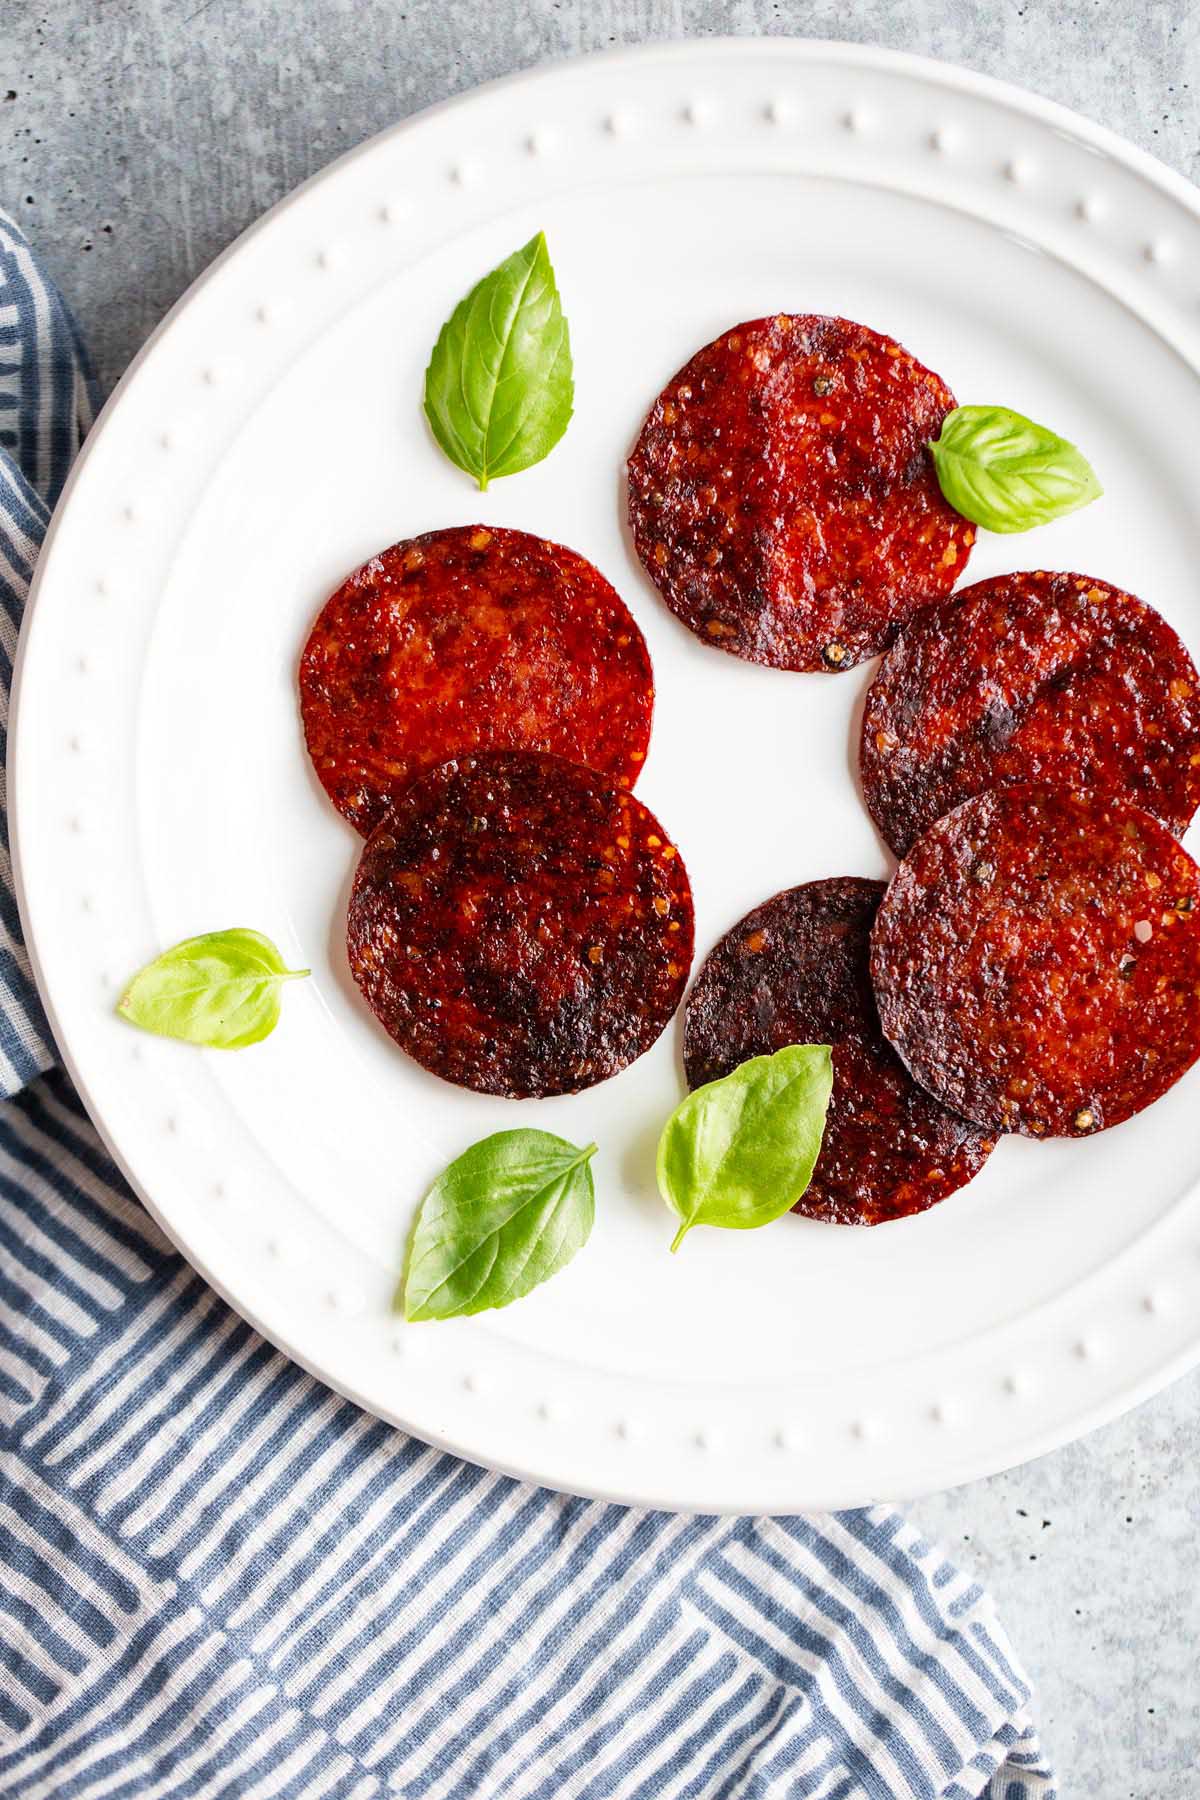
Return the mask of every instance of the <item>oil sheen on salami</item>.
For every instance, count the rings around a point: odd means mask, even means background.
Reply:
[[[813,1218],[848,1224],[877,1224],[924,1211],[966,1183],[982,1166],[993,1144],[986,1133],[944,1108],[915,1083],[880,1031],[868,970],[869,931],[886,884],[857,877],[817,881],[776,895],[741,919],[710,952],[694,982],[685,1010],[685,1069],[692,1088],[723,1076],[747,1059],[799,1042],[828,1043],[833,1048],[834,1084],[821,1150],[810,1186],[794,1210]]]
[[[1032,1136],[1083,1136],[1118,1124],[1162,1096],[1200,1056],[1200,868],[1159,822],[1141,809],[1095,793],[1019,784],[994,789],[962,804],[929,829],[903,860],[876,917],[870,965],[883,1030],[917,1080],[943,1101],[992,1132],[1010,1131]]]
[[[592,766],[616,786],[633,786],[648,748],[653,700],[652,670],[643,637],[623,602],[597,568],[572,550],[521,531],[478,525],[429,532],[394,545],[364,564],[331,596],[312,629],[300,667],[301,708],[307,744],[318,777],[338,810],[367,836],[414,775],[454,755],[494,747],[557,753]]]
[[[737,326],[698,352],[664,389],[646,419],[629,464],[629,517],[639,556],[672,611],[703,641],[752,661],[793,670],[846,669],[884,648],[913,608],[949,591],[965,569],[975,530],[943,497],[928,448],[955,402],[948,386],[893,339],[844,318],[778,314]]]
[[[494,752],[451,759],[415,779],[365,845],[350,900],[347,934],[350,968],[369,1006],[393,1039],[425,1068],[449,1081],[484,1093],[517,1097],[575,1092],[610,1077],[651,1047],[679,1005],[692,957],[693,916],[688,877],[676,848],[646,806],[593,771],[553,756],[526,752]]]

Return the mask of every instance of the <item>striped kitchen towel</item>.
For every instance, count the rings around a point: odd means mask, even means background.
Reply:
[[[426,1448],[342,1401],[273,1350],[215,1296],[163,1239],[114,1170],[55,1055],[19,935],[4,836],[0,889],[0,1457],[0,1795],[5,1800],[302,1800],[469,1800],[746,1800],[928,1797],[1049,1800],[1055,1789],[1028,1712],[1029,1691],[984,1593],[887,1507],[816,1518],[722,1519],[641,1512],[537,1490]],[[73,322],[18,230],[0,214],[0,602],[5,703],[20,616],[40,538],[91,410],[91,384]]]

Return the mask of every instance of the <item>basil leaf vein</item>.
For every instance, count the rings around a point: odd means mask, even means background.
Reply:
[[[831,1048],[819,1045],[792,1045],[771,1055],[752,1058],[727,1076],[699,1088],[685,1098],[668,1120],[657,1147],[657,1180],[662,1197],[681,1222],[671,1247],[676,1251],[688,1231],[698,1224],[749,1230],[773,1221],[791,1208],[807,1188],[819,1153],[833,1080]]]
[[[526,1128],[499,1132],[481,1140],[449,1164],[427,1193],[417,1216],[403,1286],[403,1310],[408,1321],[452,1318],[506,1306],[562,1270],[588,1239],[594,1220],[594,1185],[589,1163],[598,1146],[578,1147],[548,1132]]]
[[[434,436],[449,459],[486,489],[490,480],[519,472],[542,460],[562,437],[572,416],[574,388],[569,336],[544,235],[540,233],[483,278],[454,310],[439,334],[425,377],[424,409]]]
[[[958,512],[981,527],[1000,534],[1023,531],[1065,515],[1096,499],[1104,492],[1090,464],[1072,443],[1009,408],[993,406],[964,406],[951,411],[944,420],[939,438],[929,445],[943,495]]]
[[[189,938],[169,949],[137,973],[118,1002],[117,1011],[124,1019],[146,1031],[211,1048],[238,1049],[261,1041],[272,1032],[279,1018],[281,985],[308,975],[309,970],[290,970],[272,940],[248,928],[233,928]]]

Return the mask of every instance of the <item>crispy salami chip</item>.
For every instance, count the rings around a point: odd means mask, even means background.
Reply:
[[[611,1076],[653,1045],[679,1004],[693,954],[693,913],[688,877],[678,853],[650,812],[626,791],[610,788],[596,772],[552,756],[523,752],[494,752],[450,760],[415,779],[364,847],[350,902],[347,939],[351,970],[371,1009],[398,1044],[435,1075],[482,1092],[517,1097],[575,1092]]]
[[[965,568],[975,529],[943,499],[928,447],[955,401],[946,385],[893,340],[842,318],[781,314],[738,326],[699,351],[665,388],[646,419],[629,465],[629,516],[639,555],[670,608],[702,639],[748,660],[795,670],[848,668],[883,648],[915,605],[948,592]]]
[[[1032,1136],[1084,1135],[1119,1123],[1160,1097],[1200,1055],[1200,869],[1160,823],[1139,809],[1093,793],[1018,784],[992,790],[954,809],[917,841],[898,871],[879,910],[872,938],[871,968],[883,1029],[918,1081],[949,1105],[993,1132],[1013,1131]]]
[[[993,1147],[986,1134],[948,1111],[915,1083],[880,1032],[868,969],[869,931],[886,884],[846,877],[815,882],[780,893],[745,916],[711,951],[690,990],[685,1013],[685,1069],[692,1088],[721,1077],[749,1058],[801,1041],[832,1045],[835,1079],[822,1147],[811,1184],[794,1210],[815,1218],[850,1224],[876,1224],[925,1210],[973,1178]]]
[[[1200,802],[1200,676],[1177,634],[1153,608],[1107,583],[1087,576],[1037,571],[984,580],[915,615],[885,657],[868,693],[861,740],[861,770],[866,801],[884,837],[900,856],[934,821],[960,802],[995,785],[1026,780],[1093,789],[1137,803],[1181,836]]]
[[[300,666],[301,709],[308,748],[319,777],[334,805],[366,836],[415,774],[460,753],[508,747],[561,754],[596,769],[618,786],[634,784],[649,742],[653,697],[652,671],[644,639],[622,600],[594,566],[569,549],[516,530],[471,526],[431,532],[395,545],[363,564],[327,602],[309,635]]]

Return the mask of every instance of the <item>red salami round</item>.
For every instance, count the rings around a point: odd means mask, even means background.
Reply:
[[[883,1030],[918,1081],[945,1103],[994,1132],[1013,1131],[1032,1136],[1081,1135],[1116,1125],[1160,1097],[1200,1055],[1200,869],[1160,823],[1139,809],[1096,794],[1042,786],[1018,785],[991,790],[957,807],[920,838],[901,865],[880,908],[872,936],[871,969]]]
[[[726,1075],[744,1061],[798,1042],[829,1043],[833,1048],[834,1085],[822,1146],[810,1186],[794,1209],[810,1217],[845,1224],[876,1224],[924,1211],[969,1181],[983,1164],[993,1145],[982,1131],[946,1110],[915,1083],[880,1032],[868,969],[869,931],[886,884],[856,877],[818,881],[780,893],[742,918],[709,953],[692,987],[685,1010],[685,1070],[692,1088]]]
[[[943,498],[928,448],[955,402],[947,386],[893,340],[842,318],[781,314],[738,326],[699,351],[668,385],[650,411],[629,464],[629,516],[639,556],[671,609],[703,640],[752,661],[795,670],[848,668],[882,649],[916,604],[948,592],[965,568],[975,531]]]
[[[448,1080],[482,1092],[516,1097],[577,1092],[614,1074],[653,1045],[679,1004],[692,956],[694,913],[684,863],[652,814],[628,792],[608,787],[597,773],[555,757],[525,752],[493,752],[450,760],[415,779],[365,846],[351,895],[347,932],[350,968],[370,1007],[396,1042],[426,1068]]]
[[[453,756],[479,749],[514,748],[559,754],[593,767],[617,786],[633,786],[647,750],[653,702],[653,677],[645,642],[627,608],[597,568],[569,549],[516,530],[471,526],[436,531],[396,544],[365,564],[327,601],[310,634],[300,665],[301,708],[307,744],[318,776],[337,809],[367,836],[414,775]]]
[[[1200,676],[1179,637],[1152,607],[1107,583],[1081,575],[1035,571],[984,580],[915,615],[886,655],[868,693],[861,739],[861,770],[866,801],[885,839],[900,856],[932,823],[962,801],[992,786],[1024,781],[1092,789],[1137,803],[1181,836],[1200,802]]]

